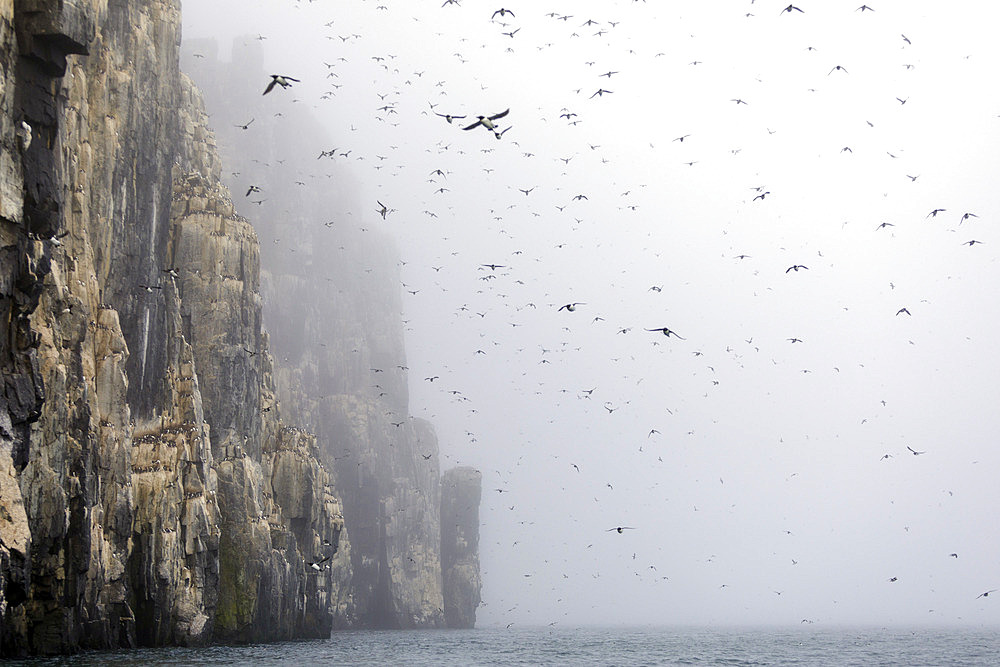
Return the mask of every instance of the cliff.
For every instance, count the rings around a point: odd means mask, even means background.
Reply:
[[[223,162],[256,168],[234,142],[217,147],[200,92],[180,69],[179,0],[0,0],[0,372],[0,655],[59,653],[91,648],[326,637],[334,627],[437,627],[445,624],[437,444],[431,425],[409,417],[395,253],[386,239],[357,232],[320,236],[315,222],[332,204],[317,193],[305,197],[274,187],[270,197],[298,202],[294,216],[262,209],[253,223],[238,212],[222,175]],[[285,149],[280,134],[268,134],[264,155]],[[278,230],[297,245],[283,255],[273,242]]]
[[[336,213],[374,208],[358,200],[355,178],[347,166],[315,159],[320,148],[338,143],[303,105],[281,104],[279,99],[261,99],[260,86],[267,79],[260,40],[236,39],[230,62],[220,61],[215,41],[187,42],[181,63],[205,93],[205,103],[218,130],[219,149],[226,163],[241,166],[224,177],[233,191],[245,192],[251,184],[261,188],[254,211],[254,225],[262,239],[264,316],[277,364],[275,374],[278,398],[289,418],[316,434],[322,458],[331,468],[351,533],[353,624],[381,628],[444,627],[444,607],[440,553],[439,467],[437,440],[431,425],[409,416],[398,253],[390,239],[376,229]],[[251,115],[255,120],[248,130],[241,128]],[[264,105],[267,112],[246,114]]]
[[[444,611],[448,628],[473,628],[476,620],[476,612],[481,601],[481,583],[478,550],[479,536],[479,509],[482,493],[482,474],[470,467],[459,467],[447,471],[442,478],[441,516],[442,562],[445,603]]]
[[[261,326],[258,241],[251,225],[237,214],[219,178],[220,163],[197,90],[179,71],[179,3],[171,0],[125,3],[81,2],[0,3],[3,85],[2,167],[2,272],[0,287],[5,334],[0,352],[4,383],[0,415],[0,489],[0,577],[3,653],[53,653],[88,648],[327,636],[339,616],[349,616],[350,554],[341,506],[311,436],[279,420],[265,332]],[[330,556],[318,573],[307,565]]]

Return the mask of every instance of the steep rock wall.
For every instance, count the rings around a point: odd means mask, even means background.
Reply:
[[[341,506],[309,435],[285,425],[277,416],[266,335],[261,329],[257,238],[219,183],[220,164],[198,93],[178,69],[179,0],[116,1],[90,0],[0,0],[0,150],[0,353],[3,386],[0,407],[0,654],[49,653],[116,646],[201,643],[220,638],[234,640],[326,636],[338,616],[350,616],[348,549]],[[319,573],[307,565],[329,555]]]
[[[444,590],[444,611],[448,628],[474,628],[477,610],[481,601],[481,581],[478,551],[479,535],[479,508],[482,492],[482,476],[479,471],[469,467],[460,467],[447,470],[442,477],[441,510],[442,561]]]

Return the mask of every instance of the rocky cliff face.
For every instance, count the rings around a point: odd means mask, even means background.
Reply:
[[[479,508],[482,492],[482,474],[469,466],[447,470],[442,479],[441,510],[441,546],[446,623],[449,628],[474,628],[477,610],[481,601],[481,582],[478,551],[479,535]]]
[[[428,423],[409,417],[396,254],[385,238],[355,230],[330,231],[316,221],[352,194],[349,176],[306,195],[271,184],[270,199],[297,202],[294,213],[261,207],[253,225],[238,210],[222,177],[223,159],[247,165],[246,175],[265,184],[265,161],[248,161],[229,137],[217,148],[199,90],[180,70],[179,0],[0,0],[0,404],[0,655],[59,653],[89,648],[324,637],[335,627],[442,627],[447,609],[478,596],[478,570],[456,589],[465,601],[450,604],[442,571],[442,504],[436,436]],[[285,128],[273,125],[255,154],[284,160],[283,150],[313,151],[303,127],[319,131],[307,116]],[[259,96],[259,68],[216,79],[246,95]],[[215,124],[230,126],[225,105]]]
[[[351,534],[353,622],[366,627],[392,628],[443,627],[445,601],[442,587],[438,444],[431,425],[409,416],[406,359],[402,334],[399,257],[389,238],[362,222],[336,216],[338,212],[374,209],[359,201],[349,168],[315,160],[318,150],[338,144],[302,105],[281,105],[280,116],[257,113],[250,132],[241,128],[246,110],[260,106],[260,83],[266,79],[260,40],[235,40],[231,62],[220,62],[215,42],[188,43],[181,62],[206,93],[206,104],[219,130],[220,150],[228,164],[240,164],[239,177],[231,177],[230,188],[243,190],[251,183],[263,189],[253,223],[261,237],[266,269],[262,272],[263,311],[276,359],[276,389],[289,418],[315,433],[322,458],[332,470]]]
[[[311,435],[280,421],[260,309],[258,244],[251,226],[237,215],[219,176],[220,164],[197,91],[179,71],[178,1],[2,0],[0,6],[0,304],[2,393],[0,400],[0,653],[54,653],[86,648],[327,635],[339,617],[349,617],[350,554],[341,506]]]

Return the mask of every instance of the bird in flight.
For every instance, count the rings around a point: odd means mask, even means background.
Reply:
[[[595,93],[591,95],[589,99],[591,99],[596,96],[600,96],[603,97],[603,94],[611,94],[614,92],[601,88],[599,88]]]
[[[500,8],[494,12],[491,18],[495,18],[498,13],[502,17],[508,14],[512,17],[515,17],[515,15],[510,9]]]
[[[277,84],[285,88],[289,87],[293,84],[290,82],[299,82],[300,80],[294,78],[286,75],[275,75],[271,75],[272,80],[267,86],[263,94],[265,95],[272,91]]]
[[[915,456],[920,455],[926,453],[925,451],[917,451],[912,448],[908,446],[907,445],[907,449]]]
[[[383,220],[385,219],[387,214],[388,214],[389,210],[386,205],[382,204],[380,201],[376,200],[380,208],[376,210],[382,216]]]
[[[314,571],[321,571],[322,569],[321,565],[332,558],[328,556],[317,562],[307,562],[308,566]]]
[[[998,589],[994,589],[984,592],[979,595],[978,595],[976,599],[983,597],[987,597],[992,593],[997,592]]]
[[[910,310],[909,312],[907,308],[903,307],[898,310],[896,314],[897,316],[901,314],[911,315]]]
[[[779,11],[779,15],[782,13],[790,13],[794,10],[804,14],[803,10],[791,4],[790,4],[780,12]]]
[[[793,271],[793,270],[797,272],[801,269],[808,270],[808,267],[803,265],[794,265],[786,269],[786,274],[791,271]]]
[[[941,208],[937,208],[933,210],[925,217],[936,217],[937,214],[946,211],[946,209]]]
[[[557,312],[565,309],[570,312],[574,312],[576,310],[576,306],[581,305],[586,305],[582,302],[574,302],[561,306],[557,311]]]
[[[509,113],[510,109],[508,108],[507,110],[490,116],[477,116],[478,120],[475,122],[463,128],[463,130],[470,130],[482,125],[489,130],[496,132],[496,128],[493,122],[494,121],[504,117]]]
[[[246,130],[250,127],[248,126],[253,123],[255,119],[253,117],[252,119],[244,124],[236,124],[235,127],[238,127],[244,130]]]
[[[664,336],[669,337],[672,335],[682,340],[686,340],[685,338],[681,337],[673,331],[667,327],[659,327],[661,328],[646,329],[647,331],[654,332],[663,332]]]
[[[611,532],[615,531],[620,534],[625,530],[635,529],[637,528],[625,526],[624,527],[620,526],[612,528],[611,528],[605,531],[606,532]]]
[[[438,116],[444,118],[450,124],[453,120],[458,119],[463,119],[467,117],[465,115],[459,116],[448,114],[444,114],[433,112]]]

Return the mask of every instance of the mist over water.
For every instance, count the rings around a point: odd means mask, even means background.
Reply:
[[[481,626],[596,623],[699,624],[997,624],[998,580],[997,506],[998,304],[1000,93],[992,83],[999,53],[981,3],[880,3],[863,12],[852,4],[800,2],[801,14],[771,2],[676,3],[596,2],[511,4],[512,18],[483,3],[185,1],[184,40],[216,39],[223,62],[256,42],[268,72],[302,79],[229,114],[262,119],[231,134],[267,147],[256,128],[307,114],[315,119],[296,158],[270,164],[262,190],[286,181],[335,190],[341,208],[317,213],[316,226],[332,221],[350,239],[383,233],[400,249],[399,288],[407,351],[410,413],[432,420],[441,440],[442,467],[473,464],[483,472]],[[233,175],[233,198],[251,222],[296,202],[246,203],[247,183]],[[508,109],[502,139],[469,121]],[[262,252],[265,261],[281,261],[284,240]],[[436,114],[466,115],[451,123]]]

